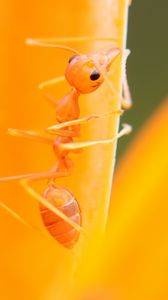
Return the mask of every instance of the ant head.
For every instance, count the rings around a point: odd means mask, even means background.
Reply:
[[[104,77],[110,69],[112,63],[115,58],[120,52],[121,51],[117,48],[111,48],[107,50],[95,53],[94,53],[90,55],[75,55],[70,58],[66,69],[65,74],[66,79],[70,84],[72,86],[76,88],[76,90],[83,94],[88,93],[89,93],[96,90],[104,81]]]

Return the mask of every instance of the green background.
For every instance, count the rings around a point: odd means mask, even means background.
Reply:
[[[128,59],[127,68],[127,72],[128,78],[133,100],[133,106],[131,110],[126,112],[122,118],[122,122],[127,122],[133,125],[133,131],[131,135],[120,140],[118,151],[118,156],[120,156],[126,149],[136,134],[138,130],[165,98],[168,93],[168,66],[167,62],[168,52],[168,0],[133,0],[129,13],[129,22],[127,47],[131,50],[131,54]]]

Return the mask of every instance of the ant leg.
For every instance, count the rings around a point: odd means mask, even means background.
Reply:
[[[131,126],[127,124],[123,124],[123,129],[115,136],[111,139],[103,140],[94,141],[86,142],[76,142],[72,143],[60,144],[60,148],[63,150],[67,150],[74,151],[78,149],[80,149],[92,146],[102,144],[107,144],[112,143],[119,139],[121,137],[130,133],[132,129],[132,127]]]
[[[29,184],[29,183],[31,179],[27,179],[29,180],[24,180],[20,181],[20,182],[22,186],[28,194],[34,198],[40,203],[44,205],[46,207],[51,211],[62,219],[75,229],[80,232],[84,233],[84,229],[79,225],[74,222],[70,219],[62,212],[52,204],[46,199],[36,192]]]
[[[69,176],[69,173],[67,172],[56,171],[57,165],[57,163],[52,170],[48,172],[37,173],[31,174],[20,175],[8,177],[0,178],[0,181],[19,180],[24,189],[33,197],[45,206],[55,214],[61,218],[78,231],[83,232],[84,232],[83,228],[69,219],[68,217],[57,208],[40,195],[30,186],[29,187],[29,182],[31,181],[43,179],[53,179],[62,177],[67,176]],[[4,207],[6,206],[4,205],[3,205]]]
[[[51,105],[55,110],[56,107],[56,99],[52,96],[48,94],[45,93],[44,95],[46,99]]]
[[[70,174],[67,172],[56,171],[57,163],[56,164],[53,169],[49,170],[51,171],[35,173],[25,174],[21,174],[13,176],[2,177],[0,178],[0,182],[11,181],[26,180],[38,180],[54,178],[55,179],[57,178],[69,176]]]
[[[42,89],[46,87],[47,86],[49,86],[57,84],[64,81],[65,80],[65,76],[59,76],[54,78],[53,78],[40,83],[38,86],[39,89]]]
[[[5,204],[0,201],[0,207],[3,209],[8,213],[14,218],[22,224],[28,228],[34,231],[34,229],[37,233],[46,238],[48,238],[48,235],[44,234],[40,229],[41,228],[35,227],[37,226],[32,225],[27,221],[23,218],[16,212]]]
[[[123,96],[124,96],[122,100],[122,104],[123,108],[128,109],[132,106],[132,99],[129,87],[127,78],[126,65],[127,59],[130,53],[130,50],[127,49],[123,52],[125,52],[124,62],[123,63],[123,83],[122,81],[123,89]]]
[[[122,107],[125,109],[129,109],[132,105],[132,99],[129,86],[128,83],[126,72],[124,77],[123,84],[123,96],[125,96],[121,99]]]
[[[16,219],[21,223],[27,227],[33,229],[31,228],[35,229],[27,222],[17,213],[10,208],[5,204],[0,201],[0,207],[1,207],[5,210]]]
[[[131,96],[127,80],[126,71],[126,62],[127,58],[130,53],[130,50],[127,49],[123,51],[126,53],[124,54],[123,69],[122,87],[123,91],[123,96],[125,97],[120,96],[120,95],[116,90],[114,86],[108,76],[107,73],[103,72],[102,72],[101,68],[97,65],[97,62],[93,60],[94,63],[97,69],[103,76],[105,81],[114,95],[119,99],[121,103],[123,108],[126,109],[130,108],[132,104]],[[122,55],[122,51],[119,51],[115,57],[115,59],[120,56]]]
[[[47,128],[46,127],[46,131],[52,134],[56,134],[58,132],[56,131],[66,127],[71,126],[78,125],[89,121],[94,119],[103,118],[109,116],[113,114],[117,114],[121,115],[123,112],[123,111],[119,109],[117,110],[116,110],[102,114],[94,114],[84,117],[83,118],[70,121],[59,123],[55,125],[51,126]]]
[[[9,134],[13,136],[29,138],[37,141],[43,142],[49,144],[53,144],[54,140],[45,136],[45,135],[43,136],[42,134],[38,134],[38,132],[32,131],[28,131],[17,129],[9,128],[8,131]]]

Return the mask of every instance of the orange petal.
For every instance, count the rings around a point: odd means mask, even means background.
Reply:
[[[158,111],[152,117],[136,137],[134,141],[124,156],[117,169],[113,189],[108,231],[108,242],[104,245],[105,249],[104,254],[105,256],[102,265],[99,270],[99,274],[103,274],[103,276],[99,276],[100,285],[106,286],[106,290],[110,289],[110,296],[117,300],[150,299],[168,299],[168,293],[167,281],[168,273],[168,234],[167,236],[168,228],[167,216],[168,206],[168,191],[167,187],[168,169],[168,141],[167,137],[168,127],[168,100],[166,100]]]
[[[110,35],[118,38],[118,46],[123,47],[126,28],[127,0],[100,1],[94,2],[78,0],[50,1],[30,1],[26,4],[18,0],[9,0],[2,9],[4,13],[1,19],[2,28],[6,28],[7,32],[3,32],[4,37],[1,57],[4,57],[1,78],[3,85],[1,91],[2,106],[1,115],[1,176],[36,172],[47,170],[54,164],[55,158],[48,147],[23,140],[15,141],[12,137],[6,136],[7,127],[22,128],[33,130],[40,130],[55,123],[55,115],[44,101],[36,87],[38,83],[53,77],[63,74],[68,58],[67,53],[62,50],[35,48],[27,47],[24,43],[25,37],[48,36],[68,37],[73,36],[94,35],[105,36]],[[87,250],[84,255],[85,259],[78,270],[82,282],[87,281],[88,266],[92,265],[93,254],[97,245],[97,240],[101,237],[106,221],[108,209],[113,169],[115,158],[116,144],[91,148],[73,158],[75,165],[75,171],[69,179],[59,179],[58,185],[66,187],[71,190],[79,202],[82,211],[83,225],[88,233],[89,238],[82,237],[74,251],[67,250],[50,238],[46,240],[43,236],[44,229],[40,219],[38,206],[35,200],[30,198],[16,183],[3,183],[0,188],[2,201],[17,212],[32,224],[40,228],[42,235],[25,228],[4,211],[2,209],[0,223],[2,244],[1,251],[1,274],[3,274],[3,285],[1,289],[1,299],[45,299],[49,300],[63,298],[62,291],[67,295],[76,264],[80,263],[79,257],[84,245]],[[98,91],[88,96],[80,97],[81,116],[93,114],[105,113],[119,108],[119,102],[117,97],[111,94],[108,86],[104,84]],[[119,116],[112,117],[100,120],[96,120],[82,127],[81,139],[86,141],[111,138],[118,132]],[[101,41],[97,42],[87,41],[72,44],[80,51],[88,52],[107,47],[112,42]],[[121,88],[121,61],[117,59],[114,64],[111,79],[118,93]],[[49,93],[58,99],[70,90],[66,83],[62,83],[49,89]],[[41,183],[36,187],[41,193],[45,188],[45,184]],[[89,250],[92,244],[92,251]]]

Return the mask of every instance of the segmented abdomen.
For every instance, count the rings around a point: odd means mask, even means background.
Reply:
[[[77,241],[79,237],[79,232],[75,229],[69,224],[61,218],[48,209],[44,205],[40,204],[40,212],[43,222],[45,226],[48,231],[53,237],[56,240],[64,246],[68,248],[72,248]],[[51,186],[44,191],[43,196],[47,200],[62,212],[72,221],[81,226],[81,220],[80,209],[77,201],[74,197],[71,192],[64,188]]]

